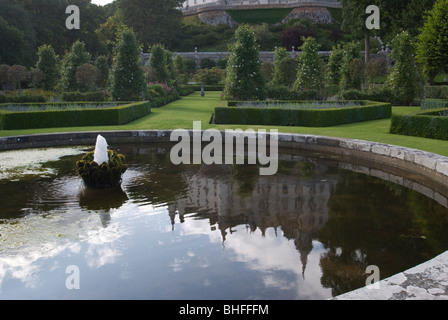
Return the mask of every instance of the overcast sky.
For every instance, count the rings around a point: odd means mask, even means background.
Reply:
[[[92,0],[91,2],[94,4],[100,5],[104,5],[112,2],[114,0]]]

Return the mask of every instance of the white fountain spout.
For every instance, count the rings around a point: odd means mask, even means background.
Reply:
[[[100,165],[101,165],[104,161],[107,165],[109,161],[108,151],[107,153],[107,147],[108,147],[106,139],[100,135],[97,136],[97,137],[95,149],[94,154],[94,159],[93,161]]]

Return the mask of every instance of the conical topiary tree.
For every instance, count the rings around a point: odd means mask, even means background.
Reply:
[[[307,38],[302,38],[303,42],[302,46],[299,48],[302,52],[298,55],[297,59],[298,63],[297,72],[297,78],[294,84],[293,88],[296,90],[320,90],[323,86],[323,75],[321,69],[321,64],[319,54],[318,52],[319,46],[316,41],[312,36]]]
[[[85,63],[90,63],[91,59],[91,55],[86,51],[84,43],[78,40],[73,44],[71,49],[64,57],[62,64],[62,89],[66,91],[77,91],[80,87],[77,82],[76,73],[81,65]]]
[[[145,85],[143,72],[140,66],[140,49],[134,34],[132,30],[126,29],[121,32],[120,40],[117,45],[114,59],[114,63],[112,71],[112,86],[111,91],[113,99],[121,101],[133,101],[141,99],[141,95]]]
[[[36,65],[36,69],[40,70],[45,74],[45,78],[39,85],[45,90],[53,90],[58,82],[60,77],[59,63],[58,58],[53,48],[49,45],[43,45],[38,48],[38,56],[39,58]]]
[[[227,96],[233,99],[243,100],[264,99],[265,95],[265,88],[266,84],[261,71],[261,60],[260,62],[258,47],[254,33],[248,25],[242,25],[236,30],[235,34],[236,42],[230,46],[230,53],[227,66],[225,89]]]

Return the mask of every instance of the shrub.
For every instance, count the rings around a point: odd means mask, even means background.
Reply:
[[[266,92],[267,98],[271,99],[280,100],[316,100],[320,98],[319,92],[317,90],[313,90],[291,91],[288,87],[279,85],[273,86],[268,86]]]
[[[83,93],[76,91],[78,92],[64,92],[62,93],[62,97],[63,101],[70,102],[87,102],[85,101],[94,102],[101,102],[106,101],[108,97],[108,93],[104,91],[85,92]]]
[[[193,77],[193,79],[197,82],[207,85],[212,85],[223,84],[225,80],[225,71],[222,69],[215,67],[213,67],[209,69],[201,69],[197,71]]]
[[[423,99],[421,102],[421,109],[424,110],[429,109],[448,108],[448,100],[440,99]]]
[[[394,103],[395,99],[394,95],[392,91],[389,87],[383,86],[378,86],[369,89],[368,91],[357,90],[355,89],[344,90],[339,93],[339,99],[350,100],[367,100]]]
[[[282,32],[281,37],[281,41],[282,47],[285,47],[289,51],[291,51],[293,46],[295,47],[295,50],[302,46],[304,41],[303,38],[312,37],[316,36],[314,31],[300,24],[288,27]]]
[[[203,69],[210,69],[216,67],[216,62],[213,60],[209,58],[205,58],[200,61],[200,68]]]
[[[0,94],[0,103],[8,103],[6,102],[15,103],[23,103],[42,102],[46,102],[47,100],[46,96],[44,94],[36,93],[30,93],[26,92],[26,93],[22,92],[21,94],[10,94],[6,95],[4,94]]]
[[[424,90],[426,98],[441,99],[448,99],[448,86],[444,86],[440,85],[442,86],[426,86]]]

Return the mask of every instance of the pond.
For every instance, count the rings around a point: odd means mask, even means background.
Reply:
[[[86,189],[78,176],[74,163],[88,150],[85,146],[0,152],[0,191],[2,202],[0,209],[0,299],[298,299],[326,299],[364,286],[367,278],[366,269],[369,265],[377,265],[383,279],[429,259],[448,249],[448,209],[432,199],[408,187],[411,183],[396,184],[379,178],[383,174],[365,174],[373,171],[320,154],[282,151],[277,175],[260,177],[257,165],[172,165],[169,156],[170,145],[118,145],[113,148],[126,155],[129,168],[124,175],[121,187],[102,191]]]

